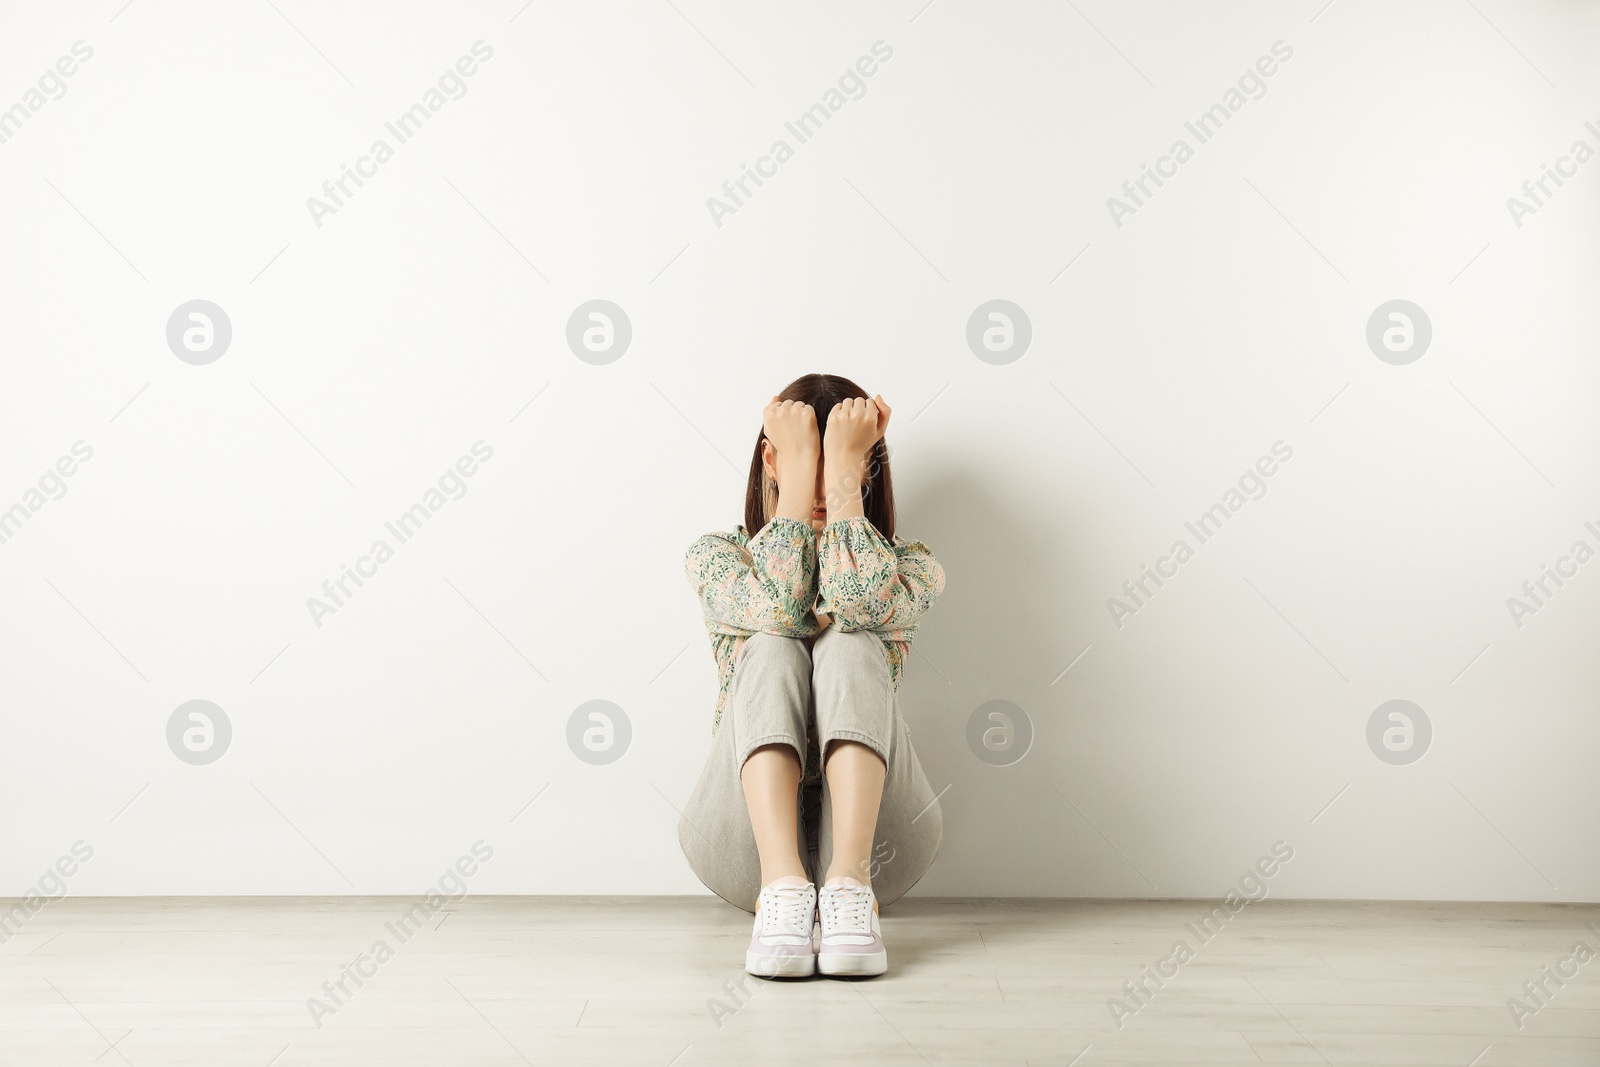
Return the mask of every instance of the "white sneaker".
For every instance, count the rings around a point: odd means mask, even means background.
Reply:
[[[858,884],[823,886],[818,897],[821,922],[821,945],[818,957],[818,968],[822,974],[840,976],[876,976],[887,972],[887,958],[872,888]]]
[[[815,973],[816,955],[812,940],[817,894],[814,884],[808,882],[802,885],[766,886],[761,891],[751,941],[746,956],[746,972],[759,977],[808,977]]]

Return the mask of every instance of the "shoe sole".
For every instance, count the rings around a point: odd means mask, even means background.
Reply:
[[[767,978],[786,977],[810,977],[816,972],[816,957],[812,955],[791,956],[787,955],[775,956],[759,955],[747,952],[746,961],[746,972],[754,976]]]
[[[831,954],[823,953],[818,956],[818,969],[823,975],[832,976],[864,977],[881,975],[887,971],[887,951],[883,950],[873,954],[852,953],[848,954]]]

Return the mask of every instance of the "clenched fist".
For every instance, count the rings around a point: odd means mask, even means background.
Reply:
[[[839,401],[829,413],[826,426],[825,447],[829,459],[853,460],[867,455],[878,440],[884,436],[892,412],[880,395],[873,398],[851,398]]]
[[[780,400],[775,396],[763,411],[763,431],[777,453],[786,459],[806,455],[816,458],[821,452],[815,411],[810,405],[800,401]]]

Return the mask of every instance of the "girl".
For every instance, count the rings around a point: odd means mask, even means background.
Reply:
[[[765,409],[750,469],[743,525],[733,532],[707,534],[686,551],[686,571],[701,606],[719,672],[720,688],[710,757],[680,820],[679,841],[694,872],[716,894],[756,915],[745,968],[757,976],[879,975],[888,967],[876,909],[904,894],[929,868],[942,842],[942,814],[911,743],[896,697],[918,620],[945,588],[944,572],[925,543],[897,538],[885,432],[891,408],[842,376],[811,374],[790,383]],[[820,951],[812,945],[813,922],[820,912]]]

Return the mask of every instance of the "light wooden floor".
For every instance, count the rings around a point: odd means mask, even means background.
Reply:
[[[1187,928],[1207,907],[1199,902],[904,901],[884,915],[892,972],[877,980],[749,983],[750,996],[735,1001],[725,984],[739,982],[750,920],[722,902],[703,898],[471,898],[452,905],[404,944],[387,928],[412,902],[398,898],[217,898],[69,899],[49,904],[0,948],[0,1064],[246,1064],[264,1067],[393,1063],[463,1066],[582,1062],[684,1067],[696,1063],[1049,1064],[1418,1064],[1484,1067],[1600,1064],[1600,958],[1589,963],[1518,1030],[1505,1003],[1531,981],[1582,942],[1600,949],[1600,907],[1563,905],[1266,902],[1249,906],[1206,944]],[[1182,939],[1196,954],[1122,1029],[1116,1027],[1106,1002]],[[318,1029],[306,1003],[380,938],[395,951]],[[708,1001],[733,1012],[717,1022]]]

